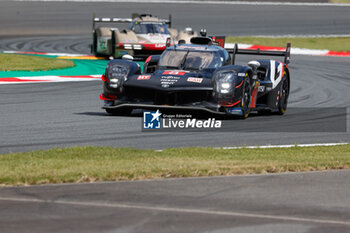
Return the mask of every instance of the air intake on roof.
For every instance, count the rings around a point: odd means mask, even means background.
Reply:
[[[190,41],[192,44],[207,45],[211,45],[212,41],[210,38],[204,37],[192,37]]]

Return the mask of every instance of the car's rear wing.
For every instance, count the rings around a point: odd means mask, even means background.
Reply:
[[[133,15],[132,13],[132,18],[108,18],[102,17],[104,18],[96,17],[95,13],[94,15],[93,13],[92,25],[92,29],[95,30],[95,27],[96,23],[131,23],[135,18],[140,17],[148,16],[152,16],[153,15],[141,14],[141,15],[134,13]],[[169,15],[169,19],[159,19],[159,22],[162,22],[166,24],[170,27],[171,27],[172,17],[170,13]]]
[[[172,16],[173,15],[169,14],[168,19],[162,19],[158,18],[159,22],[162,22],[166,24],[171,28],[172,22]],[[138,17],[143,17],[147,16],[154,17],[150,14],[143,14],[133,13],[132,15],[132,19],[134,19]]]
[[[254,55],[271,56],[280,56],[284,57],[284,63],[287,64],[290,62],[290,55],[291,47],[291,43],[287,43],[285,51],[274,51],[268,50],[252,49],[239,49],[237,44],[236,43],[233,49],[226,49],[231,55],[232,53],[232,64],[236,63],[235,62],[235,58],[236,54]]]

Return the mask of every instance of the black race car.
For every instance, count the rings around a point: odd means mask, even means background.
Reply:
[[[111,60],[108,64],[105,73],[101,78],[104,82],[103,93],[99,96],[105,103],[104,108],[108,113],[122,115],[130,113],[134,109],[166,109],[197,110],[219,114],[236,115],[246,119],[251,111],[273,111],[283,115],[286,111],[290,87],[290,77],[288,65],[290,58],[290,44],[287,44],[286,51],[267,51],[239,49],[236,44],[234,49],[225,49],[217,45],[212,38],[204,37],[193,37],[190,44],[179,44],[169,47],[160,55],[154,55],[147,58],[141,73],[141,67],[128,55],[122,59]],[[254,60],[245,65],[235,65],[235,54],[275,56],[284,56],[284,62],[273,60]]]

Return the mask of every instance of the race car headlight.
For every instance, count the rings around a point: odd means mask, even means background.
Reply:
[[[225,94],[232,93],[233,89],[233,86],[235,75],[233,72],[229,71],[230,72],[221,72],[216,74],[215,76],[216,92],[218,93]]]
[[[228,90],[230,88],[231,84],[229,83],[221,83],[221,90]]]
[[[108,78],[110,83],[110,87],[115,88],[121,87],[122,83],[127,80],[128,70],[126,67],[118,65],[112,65],[108,70]]]

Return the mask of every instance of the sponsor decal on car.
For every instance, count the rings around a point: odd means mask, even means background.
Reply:
[[[205,50],[208,48],[204,47],[190,46],[186,46],[188,45],[184,46],[178,46],[177,48],[183,49],[187,49],[200,50]]]
[[[171,85],[175,84],[180,78],[181,77],[175,76],[162,76],[160,80],[162,87],[165,87],[166,88],[170,86]]]
[[[184,71],[164,71],[163,74],[166,75],[184,75],[187,73]]]
[[[186,80],[189,82],[200,83],[202,83],[203,79],[203,78],[190,77]]]
[[[235,108],[226,108],[226,110],[228,113],[241,115],[242,113],[242,108],[238,107],[233,107]]]
[[[223,48],[224,48],[225,44],[225,36],[214,36],[212,37],[211,37],[213,41],[214,42],[219,46]]]
[[[259,91],[260,92],[264,92],[265,90],[265,86],[259,86],[258,92]]]
[[[151,75],[139,75],[137,79],[138,80],[146,80],[150,79]]]
[[[137,40],[131,39],[124,39],[120,42],[125,43],[137,43]]]

